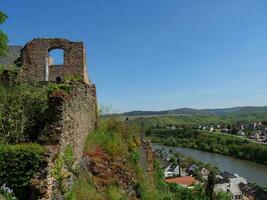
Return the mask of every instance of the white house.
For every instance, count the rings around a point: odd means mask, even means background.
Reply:
[[[170,177],[179,176],[179,165],[171,164],[164,170],[164,174],[165,178]]]
[[[240,183],[247,184],[249,183],[242,177],[240,177],[236,174],[233,174],[236,176],[232,178],[229,178],[229,182],[218,184],[216,184],[214,188],[214,192],[217,193],[221,191],[230,193],[231,196],[233,200],[242,200],[243,198],[242,192],[239,186]]]

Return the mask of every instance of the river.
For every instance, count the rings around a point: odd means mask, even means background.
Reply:
[[[153,149],[161,149],[165,151],[169,151],[171,149],[175,152],[177,152],[185,156],[190,157],[196,160],[216,166],[223,172],[223,171],[227,171],[233,173],[235,173],[245,178],[250,182],[254,182],[261,186],[267,187],[267,166],[262,164],[260,164],[250,161],[238,159],[232,157],[221,155],[220,154],[207,152],[193,149],[180,147],[174,147],[156,144],[153,144]]]

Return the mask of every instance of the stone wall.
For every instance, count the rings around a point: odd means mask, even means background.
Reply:
[[[30,81],[51,81],[55,81],[57,77],[63,78],[66,76],[71,76],[76,75],[81,77],[84,81],[88,83],[88,79],[87,75],[86,66],[85,50],[83,42],[72,42],[68,40],[59,38],[51,38],[47,39],[39,38],[31,41],[27,43],[21,51],[21,59],[22,69],[21,71],[22,79]],[[59,49],[64,50],[64,63],[61,65],[53,65],[49,66],[48,57],[48,52],[55,49]],[[48,73],[47,76],[48,79],[46,80],[46,73]],[[46,67],[48,68],[46,72]]]
[[[94,85],[75,81],[77,82],[70,82],[71,89],[69,93],[62,90],[56,90],[51,93],[49,97],[49,113],[48,113],[50,121],[47,126],[39,137],[39,142],[46,146],[47,150],[45,162],[46,162],[44,166],[32,181],[34,190],[32,199],[51,200],[55,199],[60,200],[64,199],[62,191],[60,187],[60,183],[53,177],[52,173],[55,167],[55,163],[64,152],[67,146],[73,150],[74,156],[74,164],[73,168],[80,164],[82,157],[85,143],[87,135],[93,132],[97,125],[97,115],[96,92]],[[65,168],[65,174],[69,174],[63,181],[64,187],[69,188],[72,186],[74,176],[72,170]]]
[[[61,153],[68,144],[73,148],[75,157],[78,162],[81,158],[86,137],[89,133],[95,130],[97,123],[97,115],[96,92],[94,84],[88,84],[80,82],[72,82],[70,94],[66,94],[61,91],[56,91],[51,94],[49,98],[49,103],[50,115],[52,119],[56,120],[49,125],[48,132],[44,133],[46,138],[49,138],[48,142],[52,144],[59,144]]]

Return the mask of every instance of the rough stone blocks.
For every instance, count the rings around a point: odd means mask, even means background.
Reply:
[[[26,80],[33,81],[56,81],[57,77],[63,78],[66,76],[74,76],[72,75],[80,76],[84,81],[88,83],[88,80],[86,66],[85,50],[83,42],[72,42],[68,40],[59,38],[51,38],[47,39],[39,38],[31,41],[27,43],[21,51],[22,69],[22,78]],[[64,50],[64,63],[61,65],[49,65],[48,53],[55,49],[59,49]]]

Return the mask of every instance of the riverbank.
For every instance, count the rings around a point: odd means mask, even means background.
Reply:
[[[216,133],[200,132],[196,130],[192,129],[180,129],[174,130],[158,129],[156,130],[148,130],[146,134],[150,139],[153,143],[157,143],[170,146],[176,146],[183,147],[200,150],[208,152],[216,153],[233,157],[251,161],[267,165],[267,145],[257,144],[244,139],[235,137],[230,135],[225,135]]]
[[[157,144],[153,144],[153,149],[161,149],[164,151],[169,152],[170,150],[173,152],[178,153],[187,157],[191,157],[192,159],[196,160],[215,166],[221,171],[227,171],[235,174],[239,174],[241,176],[245,178],[250,182],[255,183],[263,187],[267,187],[267,166],[262,164],[260,164],[250,161],[235,158],[227,156],[214,153],[207,152],[199,150],[192,149],[180,147],[176,147]]]

